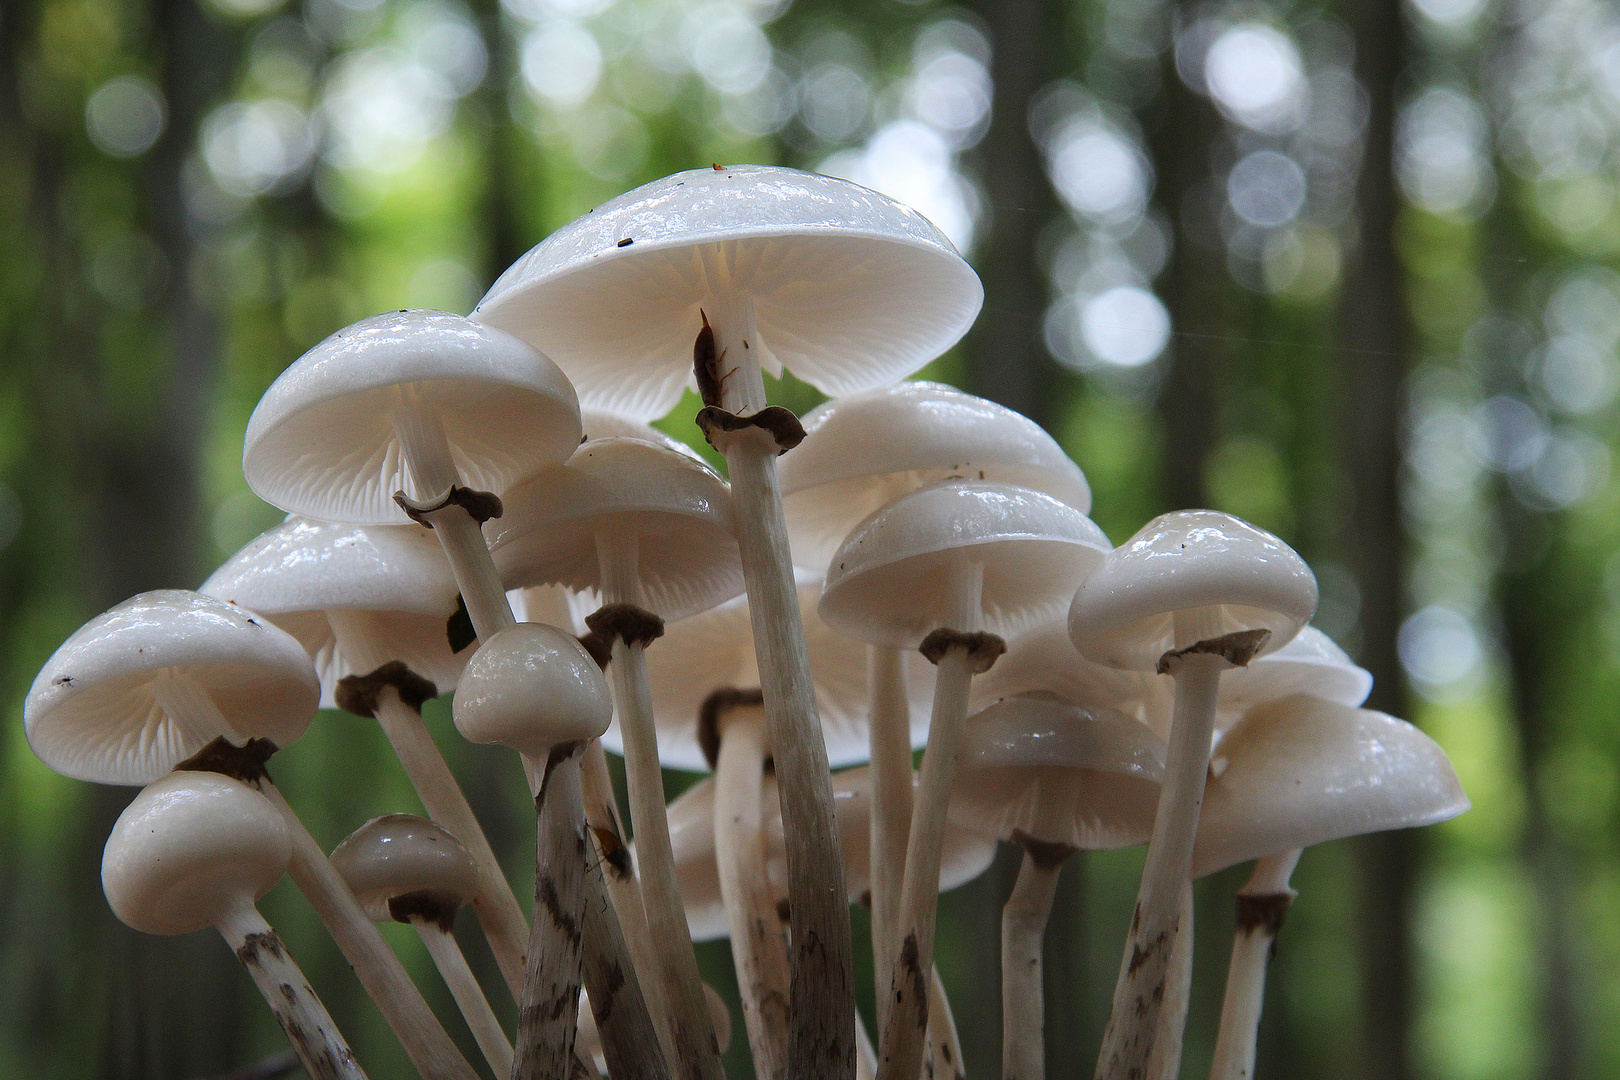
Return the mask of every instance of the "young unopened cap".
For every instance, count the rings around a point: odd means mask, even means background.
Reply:
[[[359,526],[321,522],[294,516],[252,541],[211,575],[200,592],[254,610],[294,636],[314,659],[321,678],[323,707],[334,708],[334,687],[346,674],[367,674],[388,660],[399,660],[445,693],[452,691],[471,650],[452,651],[446,624],[457,609],[458,589],[440,545],[432,532],[417,526]],[[334,611],[366,640],[340,642],[333,625]],[[361,652],[352,656],[344,646]]]
[[[253,903],[279,881],[290,861],[291,844],[281,813],[259,793],[238,781],[216,773],[187,771],[168,774],[142,790],[118,818],[105,845],[101,870],[104,890],[112,910],[123,923],[148,934],[170,935],[186,933],[209,926],[228,914]]]
[[[1077,585],[1101,562],[1110,545],[1101,530],[1085,515],[1050,496],[1011,485],[951,479],[909,492],[858,524],[832,560],[820,609],[823,619],[839,631],[872,643],[911,649],[943,624],[951,594],[950,577],[964,559],[983,563],[983,629],[1006,637],[1057,616]]]
[[[941,232],[914,210],[846,181],[785,168],[741,165],[676,173],[623,194],[557,231],[508,269],[480,302],[472,317],[517,335],[552,357],[578,388],[582,405],[644,420],[663,416],[673,408],[692,375],[692,348],[704,308],[752,301],[764,370],[775,375],[784,367],[831,396],[846,395],[904,378],[953,345],[973,322],[984,296],[978,278]]]
[[[1081,654],[1096,662],[1128,669],[1153,671],[1166,652],[1239,631],[1269,629],[1270,637],[1259,652],[1271,652],[1287,644],[1314,613],[1318,595],[1314,576],[1301,558],[1281,540],[1230,515],[1205,509],[1169,513],[1154,519],[1108,557],[1075,593],[1068,618],[1071,637]],[[1177,623],[1198,628],[1190,641],[1177,634]]]
[[[576,590],[601,590],[601,569],[596,540],[599,533],[636,536],[637,568],[648,609],[670,621],[721,603],[744,590],[741,561],[732,525],[732,506],[728,487],[711,469],[692,458],[637,439],[612,437],[588,441],[563,465],[540,472],[507,494],[505,516],[485,526],[495,562],[508,588],[554,583]]]
[[[24,705],[24,730],[34,752],[53,770],[77,779],[110,784],[148,784],[221,735],[238,742],[261,736],[284,748],[302,734],[319,705],[320,687],[313,665],[299,643],[264,617],[216,599],[183,590],[161,590],[137,595],[90,621],[59,647],[34,680]],[[152,693],[158,680],[186,680],[186,690],[206,692],[229,726],[229,730],[199,730],[165,714]]]
[[[474,743],[498,743],[528,754],[543,754],[556,744],[598,738],[606,729],[613,711],[611,693],[599,667],[573,635],[544,624],[520,623],[496,633],[480,646],[465,669],[453,703],[453,719],[461,734]]]
[[[534,470],[566,459],[582,435],[578,407],[571,385],[554,364],[516,338],[457,315],[419,310],[378,314],[332,334],[287,368],[266,391],[249,420],[242,464],[249,485],[263,499],[285,510],[322,520],[397,525],[409,521],[392,499],[397,490],[414,490],[390,419],[397,408],[428,407],[441,423],[463,486],[499,494]]]
[[[406,894],[425,893],[455,909],[469,901],[477,891],[477,871],[471,856],[456,838],[429,819],[409,814],[391,814],[371,819],[343,841],[332,852],[330,860],[370,919],[381,922],[393,919],[388,902]]]
[[[1446,755],[1435,742],[1412,725],[1379,712],[1351,707],[1301,694],[1260,705],[1235,726],[1215,748],[1205,792],[1193,861],[1195,878],[1240,862],[1350,836],[1435,823],[1457,816],[1471,806]]]
[[[1080,850],[1105,850],[1145,843],[1151,834],[1159,799],[1164,757],[1163,743],[1141,722],[1107,708],[1075,706],[1043,694],[1013,696],[991,705],[968,719],[949,811],[952,823],[1000,840],[1013,840],[1019,835]]]
[[[1091,493],[1082,471],[1037,423],[1005,407],[942,384],[913,380],[826,402],[804,416],[805,440],[780,458],[779,475],[795,563],[822,574],[845,537],[863,519],[906,491],[952,477],[1011,484],[1046,493],[1085,514],[1091,509]]]

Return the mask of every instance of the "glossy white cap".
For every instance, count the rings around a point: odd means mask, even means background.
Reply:
[[[804,415],[805,441],[778,459],[779,476],[795,563],[823,574],[842,540],[863,519],[903,493],[951,477],[994,481],[1043,492],[1085,514],[1091,510],[1091,492],[1082,471],[1038,424],[1017,412],[943,384],[913,380],[826,402]]]
[[[480,302],[472,318],[514,333],[552,357],[574,383],[583,406],[646,421],[668,414],[691,379],[693,342],[701,326],[699,310],[752,302],[764,370],[775,375],[784,367],[830,396],[847,395],[904,378],[946,350],[967,331],[983,302],[982,284],[943,234],[917,212],[889,198],[846,181],[780,167],[740,165],[687,171],[664,177],[611,200],[554,233],[506,271]]]
[[[1350,836],[1437,823],[1459,815],[1471,806],[1443,749],[1414,726],[1383,713],[1346,706],[1302,694],[1260,705],[1231,730],[1216,747],[1206,785],[1193,860],[1193,876],[1200,877],[1247,860]]]
[[[474,743],[497,743],[530,755],[543,755],[556,744],[598,738],[607,728],[613,709],[610,689],[599,667],[575,637],[557,628],[536,623],[520,623],[496,633],[481,645],[467,665],[453,703],[453,719],[461,734]]]
[[[372,921],[385,922],[394,918],[388,907],[391,900],[410,893],[429,893],[453,910],[470,901],[477,891],[477,872],[473,860],[461,843],[440,825],[418,815],[398,813],[373,818],[342,841],[332,852],[329,860]]]
[[[392,499],[397,490],[414,490],[391,419],[397,408],[428,407],[440,422],[462,485],[499,494],[534,470],[565,460],[582,436],[578,406],[572,387],[554,364],[517,339],[492,328],[443,312],[415,310],[381,313],[334,333],[288,367],[268,389],[248,420],[242,465],[249,485],[261,498],[287,511],[324,520],[371,524],[401,524],[409,521]]]
[[[215,772],[172,772],[144,788],[119,816],[105,845],[101,869],[104,891],[115,916],[132,928],[149,934],[174,935],[201,929],[255,902],[280,880],[291,858],[291,843],[281,813],[259,793],[240,782]]]
[[[956,780],[951,790],[950,820],[959,826],[999,840],[1014,841],[1016,832],[1041,842],[1061,844],[1080,850],[1108,850],[1146,843],[1152,831],[1163,773],[1164,745],[1143,723],[1110,709],[1072,705],[1043,694],[1013,696],[983,709],[967,720]]]
[[[709,767],[698,741],[699,712],[709,694],[719,688],[757,689],[761,684],[746,596],[666,626],[666,634],[645,652],[661,761],[666,767],[705,772]],[[868,682],[868,646],[830,629],[815,610],[821,592],[819,579],[800,578],[798,596],[818,712],[830,765],[835,768],[866,761],[870,752],[870,694]],[[921,747],[927,739],[934,679],[934,668],[913,649],[902,660],[908,694],[912,746]],[[622,754],[622,736],[616,722],[603,737],[603,746]]]
[[[914,649],[932,631],[944,625],[951,597],[950,577],[964,560],[983,563],[982,629],[1006,637],[1057,616],[1074,591],[1111,548],[1102,531],[1085,515],[1048,495],[1004,484],[951,479],[909,492],[860,523],[838,550],[829,569],[819,613],[834,629],[871,643]]]
[[[597,534],[636,535],[639,575],[647,608],[668,620],[696,613],[738,595],[743,589],[741,560],[733,530],[730,489],[713,471],[693,458],[637,439],[613,437],[588,441],[563,465],[540,472],[507,494],[505,516],[485,525],[493,558],[507,588],[557,583],[574,590],[602,590],[601,569],[596,542]]]
[[[53,770],[76,779],[112,784],[150,784],[220,735],[237,742],[261,736],[284,748],[301,736],[319,706],[320,686],[310,659],[296,639],[249,610],[184,590],[159,590],[134,596],[87,623],[58,648],[35,678],[24,704],[24,733],[37,756]],[[210,697],[228,726],[225,730],[199,730],[166,715],[152,693],[157,680],[184,680]]]
[[[1277,650],[1290,641],[1316,610],[1316,580],[1302,558],[1278,538],[1227,514],[1203,509],[1172,512],[1154,519],[1113,552],[1075,593],[1069,615],[1069,633],[1080,653],[1098,664],[1152,672],[1166,652],[1239,631],[1265,629],[1271,632],[1259,655]]]
[[[325,522],[294,516],[247,544],[209,577],[198,591],[254,610],[297,638],[314,661],[321,680],[323,708],[336,708],[333,694],[338,681],[349,674],[368,674],[389,660],[399,660],[446,694],[452,690],[472,650],[451,651],[446,623],[456,611],[459,592],[442,549],[432,531],[418,526],[360,526]],[[333,618],[344,623],[345,641],[340,643]]]
[[[714,778],[704,778],[667,806],[677,881],[694,941],[726,938],[730,932],[720,893],[714,841]],[[831,777],[847,894],[851,903],[858,903],[870,887],[870,770],[864,767],[837,772]],[[940,876],[940,892],[954,889],[981,875],[994,859],[995,841],[950,824],[946,826]],[[762,786],[763,820],[766,844],[766,864],[761,869],[778,900],[788,897],[786,858],[775,778],[767,775]]]

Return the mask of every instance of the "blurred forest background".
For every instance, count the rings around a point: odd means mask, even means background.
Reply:
[[[212,567],[280,516],[246,491],[238,461],[247,413],[279,370],[334,328],[381,309],[426,305],[466,313],[502,268],[561,223],[647,178],[716,162],[774,162],[839,174],[911,202],[950,234],[986,279],[986,311],[965,343],[930,371],[1041,420],[1084,467],[1095,489],[1095,517],[1116,542],[1166,508],[1213,505],[1280,533],[1313,563],[1323,588],[1319,623],[1377,675],[1372,705],[1414,720],[1450,752],[1476,809],[1448,825],[1307,851],[1269,988],[1260,1077],[1467,1080],[1620,1076],[1620,472],[1611,468],[1620,386],[1620,9],[1602,0],[1075,0],[296,0],[6,0],[0,7],[0,641],[0,1076],[182,1079],[215,1075],[277,1051],[281,1035],[218,938],[142,939],[111,919],[98,887],[100,845],[131,789],[97,789],[50,775],[22,740],[21,698],[41,662],[83,619],[142,589],[198,585]],[[1047,944],[1050,1074],[1089,1076],[1141,861],[1129,853],[1072,860]],[[375,729],[334,713],[277,760],[277,779],[328,846],[374,813],[418,807]],[[988,875],[946,899],[939,955],[975,1078],[998,1070],[997,922],[1015,862],[1004,855]],[[286,882],[264,904],[379,1080],[410,1072]],[[1203,1076],[1218,1013],[1238,870],[1200,883],[1195,993],[1184,1076]],[[514,868],[531,849],[519,771],[444,739]],[[724,945],[702,954],[716,986],[732,980]],[[418,972],[428,969],[407,929],[393,927]],[[747,1076],[739,1018],[730,1074]],[[813,404],[806,387],[779,386],[785,404]]]

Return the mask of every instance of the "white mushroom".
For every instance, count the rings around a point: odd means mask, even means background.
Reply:
[[[1084,513],[1090,510],[1090,490],[1081,471],[1038,424],[1002,406],[935,382],[904,382],[825,402],[804,417],[806,440],[782,456],[780,467],[784,509],[796,563],[822,576],[845,537],[863,519],[905,492],[954,476],[1012,484],[1046,493]],[[911,742],[903,720],[913,713],[904,684],[895,677],[904,665],[892,645],[869,644],[871,699],[868,758],[874,766],[874,845],[884,853],[873,865],[872,934],[875,973],[881,983],[893,966],[899,941],[900,895],[911,816]],[[878,1024],[885,1024],[889,997],[883,985],[876,994]]]
[[[101,878],[110,905],[119,919],[136,930],[159,935],[184,934],[213,924],[254,980],[312,1080],[364,1080],[365,1075],[333,1021],[271,926],[261,917],[254,904],[284,875],[293,849],[281,814],[258,793],[240,782],[215,773],[186,771],[171,773],[144,788],[119,816],[104,847]]]
[[[1162,793],[1128,941],[1099,1060],[1098,1077],[1115,1078],[1144,1073],[1159,1029],[1165,984],[1188,874],[1212,739],[1221,672],[1285,645],[1311,617],[1318,599],[1315,580],[1301,558],[1282,541],[1231,516],[1211,511],[1182,511],[1157,517],[1113,553],[1076,593],[1070,610],[1069,632],[1078,650],[1091,661],[1131,670],[1167,672],[1175,678],[1176,690]]]
[[[243,467],[249,486],[265,500],[288,511],[325,520],[372,524],[404,523],[406,506],[434,530],[446,553],[479,636],[486,638],[513,621],[478,526],[486,515],[499,515],[498,495],[532,471],[566,459],[580,439],[581,426],[575,393],[556,366],[519,340],[490,327],[438,311],[399,311],[373,316],[329,336],[286,369],[267,390],[251,416],[245,437]],[[396,492],[408,498],[396,506]]]
[[[1002,914],[1003,1079],[1040,1080],[1045,1076],[1043,1041],[1042,942],[1062,864],[1075,850],[1106,850],[1144,843],[1151,832],[1163,769],[1163,746],[1145,725],[1113,710],[1075,706],[1045,695],[1017,695],[991,705],[966,721],[959,776],[951,794],[951,821],[985,835],[1020,845],[1025,852],[1018,877]]]
[[[472,1080],[472,1072],[399,963],[262,767],[282,739],[296,738],[306,728],[318,705],[319,685],[310,659],[293,637],[251,612],[196,593],[167,590],[139,595],[90,622],[59,649],[36,679],[25,709],[25,728],[43,761],[69,775],[106,784],[154,779],[150,772],[187,763],[190,768],[223,772],[253,784],[283,815],[292,844],[291,874],[426,1080]]]
[[[72,778],[107,784],[148,784],[220,736],[238,744],[257,737],[285,747],[302,735],[319,702],[319,685],[308,657],[296,640],[253,612],[183,590],[159,590],[134,596],[85,624],[57,649],[35,678],[24,705],[24,732],[33,751],[50,768]]]
[[[1005,647],[1000,636],[1051,618],[1110,547],[1100,529],[1080,512],[1037,491],[978,481],[946,481],[906,494],[858,525],[834,558],[819,611],[830,625],[865,641],[920,649],[938,665],[932,717],[908,844],[901,904],[901,940],[889,981],[890,1008],[880,1041],[880,1080],[908,1080],[920,1065],[927,1016],[924,989],[931,971],[939,850],[972,675],[989,667]]]
[[[793,857],[793,901],[808,932],[795,947],[794,1069],[827,1080],[845,1080],[854,1065],[845,1031],[852,1024],[853,976],[849,926],[834,899],[839,890],[829,781],[815,716],[774,459],[801,429],[790,413],[767,405],[762,373],[783,367],[832,395],[853,393],[904,378],[961,338],[982,302],[982,285],[943,235],[919,214],[880,194],[836,179],[784,169],[744,166],[679,173],[625,194],[560,230],[503,275],[474,313],[551,351],[576,382],[585,404],[646,420],[669,411],[690,376],[706,404],[699,423],[726,459],[738,512],[737,529],[762,661],[766,718],[779,766]]]
[[[822,574],[845,537],[860,521],[907,491],[950,478],[989,480],[1043,492],[1085,514],[1091,510],[1091,492],[1082,471],[1040,425],[1013,410],[938,382],[907,381],[827,401],[804,415],[805,441],[781,456],[779,470],[784,509],[797,564]]]
[[[411,925],[421,938],[496,1077],[507,1077],[512,1073],[513,1049],[452,933],[456,912],[476,894],[479,885],[477,868],[470,854],[454,836],[427,819],[407,814],[391,814],[372,819],[344,839],[331,853],[331,862],[373,921],[398,921]]]
[[[458,651],[449,638],[448,621],[457,611],[457,587],[439,543],[417,526],[360,526],[319,522],[294,516],[255,539],[211,575],[200,591],[254,609],[297,638],[316,662],[321,678],[323,704],[377,719],[430,816],[462,838],[479,868],[481,884],[472,901],[499,965],[515,997],[521,992],[527,923],[484,833],[420,716],[421,701],[452,690],[472,650],[465,645]]]
[[[548,625],[525,623],[511,626],[487,639],[469,661],[453,704],[454,721],[463,735],[473,742],[501,744],[520,751],[527,768],[537,811],[535,914],[528,945],[517,1044],[516,1076],[524,1080],[566,1080],[571,1070],[581,974],[581,932],[585,903],[585,826],[580,786],[580,760],[585,744],[605,731],[612,709],[608,688],[596,663],[573,636]]]
[[[1254,1050],[1263,999],[1265,969],[1278,930],[1294,895],[1288,881],[1303,847],[1345,837],[1438,823],[1466,811],[1470,805],[1442,748],[1412,725],[1381,713],[1300,694],[1257,706],[1223,738],[1217,749],[1222,768],[1208,781],[1192,868],[1199,877],[1252,858],[1258,859],[1253,875],[1238,895],[1238,921],[1211,1078],[1217,1080],[1253,1077]]]
[[[640,839],[642,899],[663,999],[669,1009],[676,1068],[697,1077],[714,1067],[706,1060],[715,1054],[700,978],[690,944],[681,940],[684,927],[668,854],[658,739],[649,697],[645,648],[663,634],[663,620],[701,611],[742,591],[742,575],[732,531],[731,504],[725,484],[707,467],[683,455],[634,438],[602,438],[585,443],[563,466],[543,471],[508,494],[508,511],[491,543],[507,585],[556,584],[599,591],[607,604],[586,622],[609,643],[613,660],[610,670],[625,751],[632,823]]]

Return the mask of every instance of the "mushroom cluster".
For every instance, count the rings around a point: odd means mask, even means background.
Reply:
[[[727,1015],[700,977],[691,942],[729,935],[755,1074],[773,1080],[908,1080],[964,1074],[954,1019],[932,961],[938,893],[980,874],[1000,841],[1024,852],[1003,920],[1004,1077],[1042,1077],[1041,942],[1059,867],[1072,851],[1149,845],[1097,1076],[1176,1076],[1192,951],[1191,881],[1248,859],[1215,1075],[1249,1077],[1265,971],[1301,848],[1338,837],[1440,821],[1468,807],[1443,751],[1408,723],[1361,709],[1371,680],[1310,623],[1315,577],[1286,543],[1231,516],[1201,509],[1164,515],[1115,548],[1091,520],[1087,480],[1049,435],[1023,416],[949,387],[906,379],[961,338],[983,301],[979,280],[941,233],[913,210],[851,183],[777,167],[716,167],[665,177],[608,203],[549,237],[503,274],[470,317],[406,310],[369,317],[319,343],[274,380],[248,423],[242,466],[252,489],[290,516],[227,561],[199,590],[143,593],[93,620],[64,643],[36,678],[24,708],[28,742],[53,769],[91,782],[144,785],[108,839],[103,876],[109,904],[130,927],[167,935],[215,925],[256,980],[311,1077],[363,1077],[352,1051],[253,903],[288,871],[427,1080],[477,1077],[372,921],[404,921],[418,929],[491,1070],[513,1080],[721,1080]],[[429,817],[382,812],[327,856],[270,779],[269,763],[325,706],[378,720]],[[526,912],[422,716],[423,702],[451,691],[459,734],[515,749],[537,811],[532,905]],[[849,904],[871,907],[877,1043],[857,1016]],[[687,386],[702,398],[697,422],[729,477],[647,425],[673,409]],[[474,912],[505,985],[479,986],[454,937],[460,908]],[[764,376],[787,370],[832,399],[803,418],[767,401]],[[625,757],[630,832],[610,782],[606,751]],[[670,803],[664,768],[715,773]],[[503,1030],[492,994],[518,1004],[516,1030]]]

